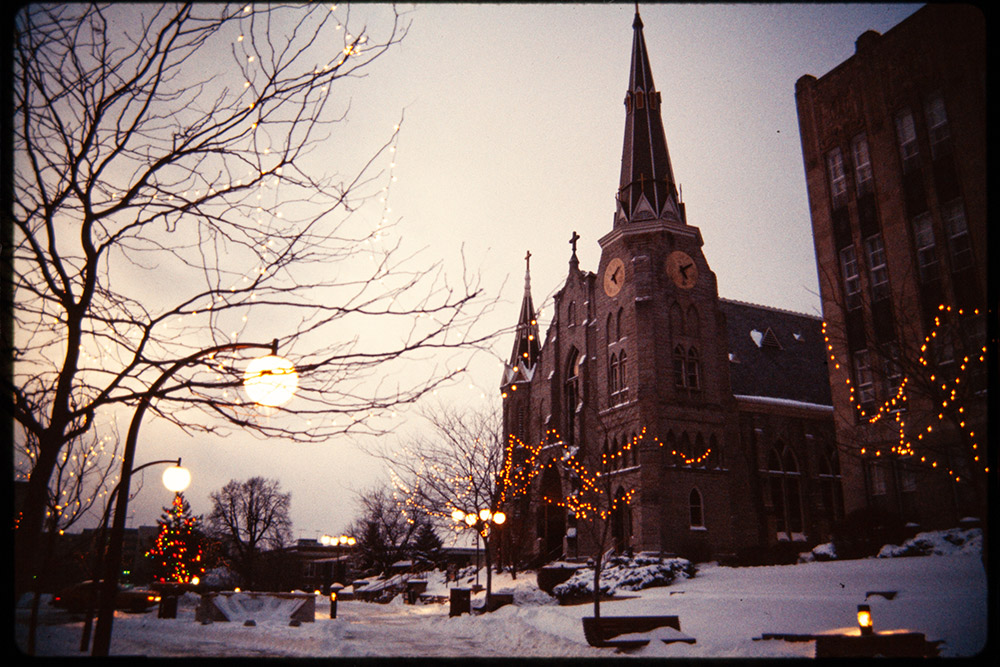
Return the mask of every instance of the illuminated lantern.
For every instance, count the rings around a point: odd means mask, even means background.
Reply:
[[[186,490],[190,483],[191,479],[190,471],[178,465],[167,468],[162,475],[162,480],[165,487],[172,492],[178,493]]]
[[[857,618],[860,631],[862,635],[869,635],[873,634],[873,623],[870,606],[866,604],[858,604]]]
[[[498,525],[504,524],[506,517],[504,513],[499,511],[493,514],[493,522]]]
[[[249,363],[244,374],[244,385],[248,394],[252,400],[261,405],[269,407],[277,407],[285,403],[292,398],[297,388],[298,375],[292,363],[286,359],[272,354],[255,359]]]

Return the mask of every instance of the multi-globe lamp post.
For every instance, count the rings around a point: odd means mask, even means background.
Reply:
[[[320,539],[320,543],[324,546],[328,546],[339,547],[338,555],[344,547],[353,546],[356,544],[356,538],[347,535],[333,536],[324,534]],[[331,580],[329,593],[330,603],[330,618],[335,620],[337,612],[337,592]],[[333,578],[333,574],[331,574],[331,579]]]
[[[451,513],[452,520],[459,524],[463,523],[472,528],[476,528],[478,535],[485,541],[490,531],[490,525],[500,526],[506,521],[506,515],[501,511],[494,512],[486,508],[467,513],[460,509],[456,509]],[[476,545],[476,586],[479,587],[479,539],[477,536]]]
[[[246,349],[268,349],[271,353],[251,361],[244,373],[242,383],[249,396],[257,405],[276,409],[292,398],[297,388],[298,375],[292,363],[277,355],[277,339],[269,344],[229,343],[207,348],[174,362],[148,388],[140,397],[130,424],[123,457],[122,471],[115,503],[114,519],[109,537],[107,558],[104,567],[104,575],[101,581],[98,612],[92,656],[105,656],[109,654],[116,596],[120,570],[131,475],[135,472],[133,462],[142,419],[153,398],[177,371],[205,357],[213,357],[216,353]],[[185,474],[173,469],[170,473],[170,484],[180,484]]]

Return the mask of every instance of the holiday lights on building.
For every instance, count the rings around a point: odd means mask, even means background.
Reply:
[[[848,399],[859,421],[873,425],[891,420],[890,427],[895,429],[897,436],[886,453],[928,465],[934,469],[941,468],[956,482],[962,481],[960,473],[919,446],[929,441],[928,434],[934,433],[935,425],[957,414],[964,416],[953,420],[962,437],[970,444],[972,462],[978,464],[984,472],[989,473],[989,468],[970,420],[963,417],[967,414],[967,406],[961,403],[963,397],[959,395],[963,379],[973,365],[985,363],[986,345],[956,361],[957,371],[944,378],[944,371],[931,372],[929,352],[934,346],[945,323],[942,316],[980,316],[978,308],[968,312],[964,309],[940,304],[933,320],[933,326],[920,344],[917,362],[920,367],[929,369],[925,378],[938,395],[931,399],[938,408],[930,411],[932,423],[923,425],[918,428],[912,423],[917,417],[906,418],[912,376],[903,374],[893,395],[876,407],[859,399],[858,393],[849,373],[843,380],[849,392]],[[837,359],[824,321],[822,330],[829,358],[835,370],[841,370],[841,365]],[[879,457],[883,455],[882,447],[860,447],[860,454]]]

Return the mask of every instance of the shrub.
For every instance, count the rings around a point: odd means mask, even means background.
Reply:
[[[669,585],[677,578],[693,578],[697,570],[695,565],[685,558],[660,559],[654,556],[637,556],[632,558],[626,557],[613,557],[604,564],[601,571],[599,586],[602,595],[613,595],[616,590],[638,590],[652,587]],[[579,569],[569,580],[553,588],[553,594],[562,601],[572,599],[585,599],[593,596],[593,585],[594,573],[593,566]]]

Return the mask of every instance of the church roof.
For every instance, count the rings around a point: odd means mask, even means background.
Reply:
[[[719,299],[719,306],[727,320],[732,390],[734,395],[758,398],[777,399],[824,406],[832,406],[821,319],[813,316],[726,299]]]
[[[683,223],[683,217],[665,138],[660,108],[660,94],[655,87],[642,29],[643,25],[637,9],[633,25],[634,32],[628,88],[625,99],[626,119],[620,181],[615,226],[637,220],[660,219]]]

